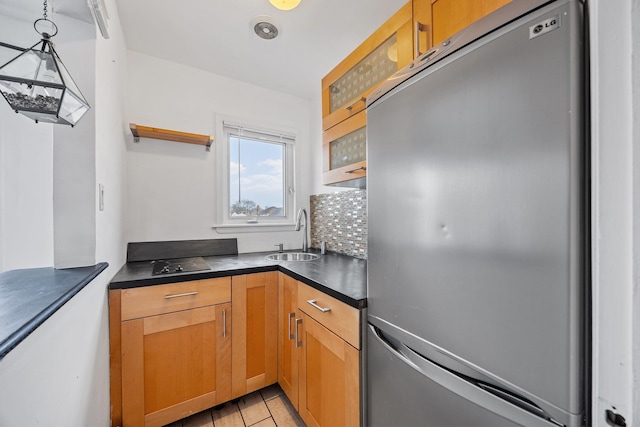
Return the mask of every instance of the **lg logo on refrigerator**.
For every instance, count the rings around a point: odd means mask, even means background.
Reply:
[[[560,19],[559,14],[553,17],[540,22],[530,27],[529,28],[529,39],[532,39],[536,37],[540,36],[556,29],[560,27]]]

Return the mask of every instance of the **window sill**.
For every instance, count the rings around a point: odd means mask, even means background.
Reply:
[[[271,232],[292,231],[295,227],[295,223],[273,223],[257,222],[259,223],[235,224],[221,224],[212,226],[212,228],[220,234],[242,233],[259,232]]]

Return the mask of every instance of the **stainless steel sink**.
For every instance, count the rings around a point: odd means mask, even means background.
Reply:
[[[318,259],[319,255],[311,253],[297,252],[286,252],[284,253],[277,253],[271,254],[266,256],[266,259],[272,261],[308,261]]]

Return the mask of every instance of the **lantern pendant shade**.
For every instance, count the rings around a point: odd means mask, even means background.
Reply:
[[[41,42],[26,50],[0,68],[0,91],[13,110],[35,120],[49,123],[64,124],[74,126],[90,108],[90,107],[57,54],[47,36]]]

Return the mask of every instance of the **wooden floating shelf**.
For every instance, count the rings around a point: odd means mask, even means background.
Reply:
[[[138,125],[130,123],[130,128],[135,142],[139,142],[141,137],[193,144],[206,146],[206,150],[209,151],[214,139],[213,135],[204,135],[157,128]]]

